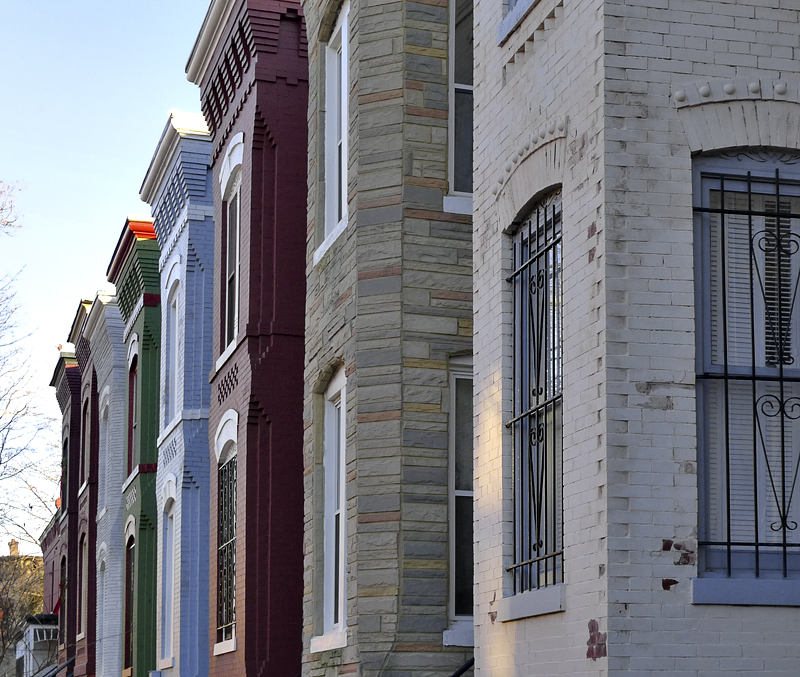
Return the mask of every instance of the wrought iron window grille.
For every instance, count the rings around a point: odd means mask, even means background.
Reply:
[[[513,241],[513,272],[506,280],[512,284],[514,304],[513,326],[514,338],[513,418],[505,424],[512,430],[513,448],[512,474],[514,523],[514,563],[506,569],[512,574],[515,594],[563,582],[562,436],[562,280],[561,196],[559,192],[535,206],[515,235]]]
[[[235,456],[220,466],[218,473],[219,509],[218,569],[218,613],[217,642],[231,640],[235,633],[236,616],[235,612],[236,544],[236,482],[237,468]]]
[[[698,368],[697,372],[700,492],[700,575],[733,577],[743,575],[759,578],[784,578],[800,575],[800,541],[797,490],[800,455],[800,396],[798,284],[800,280],[800,187],[797,170],[783,175],[779,157],[763,172],[700,171],[700,200],[696,194]]]

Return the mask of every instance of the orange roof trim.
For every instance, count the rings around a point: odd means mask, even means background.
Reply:
[[[156,237],[153,221],[151,220],[127,219],[127,221],[127,226],[133,233],[137,239],[144,240],[155,239]]]

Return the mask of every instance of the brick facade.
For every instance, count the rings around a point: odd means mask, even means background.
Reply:
[[[172,112],[142,187],[141,198],[152,206],[156,236],[161,250],[159,265],[161,281],[161,364],[158,453],[158,466],[155,489],[157,509],[157,664],[163,675],[204,676],[208,674],[209,480],[208,416],[210,399],[208,375],[212,369],[213,221],[213,202],[210,187],[210,138],[201,117]],[[166,538],[171,542],[172,552],[166,552]],[[171,562],[171,572],[163,569]],[[171,589],[171,599],[164,599]]]
[[[692,199],[693,154],[735,148],[797,149],[797,10],[763,2],[586,2],[520,2],[506,20],[497,3],[476,2],[475,147],[476,554],[476,671],[481,674],[570,675],[664,674],[693,676],[731,673],[795,674],[800,657],[788,631],[800,622],[797,608],[698,603],[692,596],[698,573],[698,434],[695,387],[695,296]],[[511,418],[512,363],[511,235],[534,200],[560,187],[563,201],[563,489],[564,583],[562,609],[545,615],[497,613],[514,598],[505,568],[512,563],[513,533],[511,434],[503,424]]]
[[[210,611],[211,675],[297,674],[300,669],[302,566],[302,388],[306,180],[305,167],[307,80],[305,27],[299,3],[269,0],[213,1],[188,64],[188,78],[200,86],[203,111],[211,132],[215,231],[214,250],[213,357],[209,427],[210,446]],[[235,623],[224,632],[217,629],[223,621],[219,606],[219,469],[232,452],[236,457],[235,552]],[[231,186],[238,186],[237,319],[229,321],[224,309],[230,298],[226,277],[228,254],[228,212]]]

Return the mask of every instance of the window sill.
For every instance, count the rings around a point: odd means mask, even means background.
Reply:
[[[83,483],[80,487],[78,493],[78,498],[82,497],[88,486],[88,480],[87,480],[83,482]]]
[[[510,35],[522,22],[528,14],[538,2],[540,0],[519,0],[514,8],[503,18],[498,27],[498,47],[506,41]]]
[[[133,481],[135,480],[139,473],[139,465],[137,464],[131,473],[127,478],[123,484],[121,493],[125,494],[125,492]]]
[[[178,426],[182,422],[182,417],[179,413],[170,421],[165,425],[163,431],[159,436],[156,441],[156,446],[160,447],[164,442],[172,433]]]
[[[452,621],[449,628],[443,632],[443,646],[453,646],[474,647],[474,621],[470,618],[469,620],[465,619]]]
[[[498,620],[506,622],[564,611],[565,607],[565,584],[559,584],[523,593],[514,596],[501,599],[498,603]]]
[[[800,580],[792,579],[753,579],[731,578],[693,578],[692,583],[692,603],[698,605],[714,604],[719,605],[763,606],[800,606]]]
[[[161,659],[157,663],[157,667],[159,671],[164,669],[168,669],[174,667],[174,657],[170,657]]]
[[[224,366],[227,361],[231,356],[235,350],[238,344],[238,333],[228,345],[220,356],[216,361],[215,366],[215,371],[217,372]]]
[[[473,212],[473,199],[471,194],[464,195],[446,195],[443,199],[443,211],[450,213],[469,215],[472,216]]]
[[[316,249],[313,255],[313,265],[316,266],[327,251],[344,231],[347,226],[347,218],[345,217],[325,238],[321,245]]]
[[[236,651],[236,638],[235,635],[232,639],[223,641],[215,644],[213,648],[213,655],[216,656]]]
[[[108,512],[108,508],[109,507],[105,506],[97,514],[96,519],[96,523],[97,523],[101,522]]]
[[[79,641],[83,640],[85,637],[85,632],[81,632],[76,635],[76,642]]]
[[[121,672],[122,677],[132,677],[133,671],[133,669],[134,668],[131,667],[123,669],[122,674]]]
[[[347,644],[347,633],[346,628],[338,631],[334,631],[327,634],[311,638],[309,648],[309,653],[316,653],[345,647]]]

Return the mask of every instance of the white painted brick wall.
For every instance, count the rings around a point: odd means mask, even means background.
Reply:
[[[696,432],[694,377],[694,310],[691,193],[691,152],[746,144],[797,147],[796,98],[778,103],[770,88],[773,81],[800,82],[798,6],[776,0],[721,2],[662,0],[574,0],[563,7],[541,0],[503,46],[497,45],[498,3],[476,3],[475,311],[476,393],[476,671],[481,674],[556,675],[652,674],[705,676],[725,673],[795,675],[800,671],[800,609],[692,605],[690,582],[697,572],[693,564],[676,566],[679,552],[662,550],[663,539],[694,541],[697,537]],[[510,269],[510,238],[502,233],[524,202],[553,183],[563,184],[564,296],[564,518],[566,609],[563,613],[503,624],[491,620],[494,599],[503,596],[503,571],[511,555],[510,440],[501,422],[510,418],[511,302],[505,278]],[[543,149],[512,160],[514,153],[542,124],[569,115],[563,170],[529,169]],[[762,94],[748,96],[737,83],[738,103],[676,106],[675,91],[701,83],[734,81],[760,79]],[[608,637],[608,658],[586,658],[591,618]],[[669,590],[661,589],[664,577],[679,581]]]

